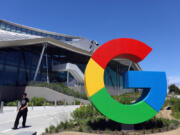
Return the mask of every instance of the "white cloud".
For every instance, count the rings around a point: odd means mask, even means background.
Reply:
[[[176,84],[180,89],[180,76],[170,76],[167,78],[168,84],[168,85],[172,84]]]

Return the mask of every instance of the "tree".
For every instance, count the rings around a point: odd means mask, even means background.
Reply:
[[[180,90],[175,84],[171,84],[168,88],[169,88],[169,93],[180,94]]]

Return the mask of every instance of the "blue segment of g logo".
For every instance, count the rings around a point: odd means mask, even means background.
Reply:
[[[141,97],[141,99],[154,109],[154,110],[158,112],[160,110],[164,103],[167,93],[167,84],[165,72],[159,72],[141,71],[129,71],[125,73],[124,78],[124,87],[127,88],[147,88],[151,90],[147,91],[146,90],[142,93],[146,93],[148,94],[143,94],[141,95],[146,97]]]

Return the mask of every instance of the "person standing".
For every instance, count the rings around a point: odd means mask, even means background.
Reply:
[[[29,100],[27,97],[27,94],[25,93],[24,92],[23,97],[20,102],[20,106],[21,105],[19,109],[18,110],[17,117],[16,115],[16,120],[15,120],[13,129],[17,129],[18,128],[19,120],[22,116],[23,118],[22,127],[26,127],[26,122],[27,114],[28,110]]]

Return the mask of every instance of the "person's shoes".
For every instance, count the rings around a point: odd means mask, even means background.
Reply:
[[[19,129],[16,127],[11,128],[14,130]]]
[[[22,126],[22,128],[26,128],[26,126]]]

